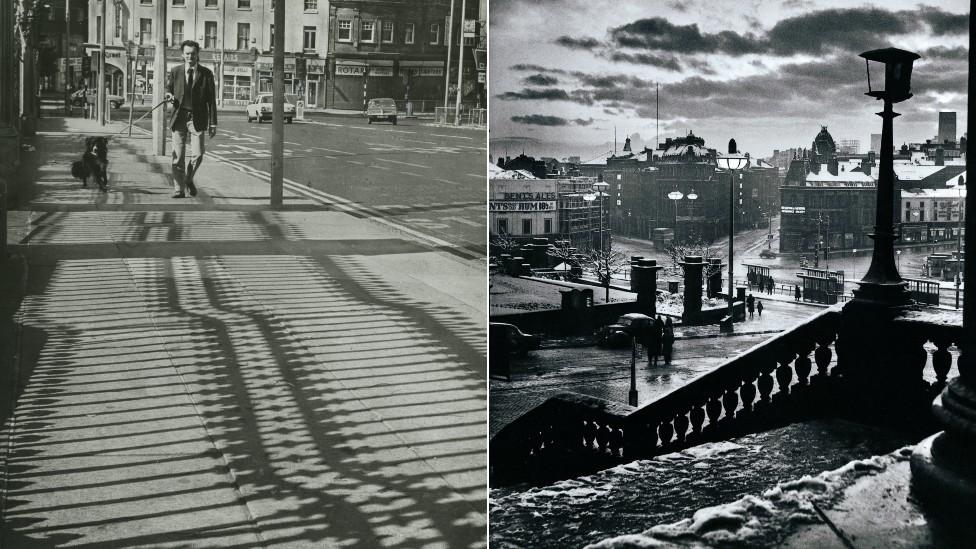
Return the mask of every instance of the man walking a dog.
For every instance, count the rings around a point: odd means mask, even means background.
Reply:
[[[166,93],[165,98],[173,103],[174,107],[170,122],[172,132],[174,192],[172,198],[185,198],[187,191],[191,197],[196,196],[197,191],[193,178],[202,161],[205,149],[203,131],[211,138],[215,136],[217,124],[214,75],[208,68],[198,65],[200,44],[191,40],[186,40],[181,45],[184,64],[174,67],[167,76]],[[189,144],[189,159],[185,152]]]

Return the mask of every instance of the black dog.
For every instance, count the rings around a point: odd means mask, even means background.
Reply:
[[[85,152],[80,160],[72,163],[72,175],[76,178],[82,180],[82,186],[87,187],[88,177],[93,177],[102,192],[106,191],[107,183],[107,169],[108,165],[107,154],[108,141],[106,137],[99,136],[97,137],[88,137],[85,142]]]

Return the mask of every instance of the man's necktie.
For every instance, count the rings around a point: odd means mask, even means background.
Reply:
[[[187,87],[188,89],[192,89],[193,83],[193,72],[194,72],[192,68],[191,67],[188,71],[187,82]]]

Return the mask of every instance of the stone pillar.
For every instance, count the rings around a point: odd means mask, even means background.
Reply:
[[[630,264],[631,266],[630,289],[636,292],[637,290],[637,284],[635,283],[634,268],[638,265],[640,260],[645,258],[642,256],[631,256]]]
[[[711,274],[708,276],[707,295],[708,298],[713,298],[719,296],[722,292],[722,273],[726,264],[722,263],[721,258],[709,258],[709,270]]]
[[[638,312],[652,316],[656,316],[656,308],[657,286],[656,280],[658,271],[664,267],[658,266],[656,260],[650,259],[639,259],[636,265],[632,265],[631,276],[631,281],[632,289],[637,292],[637,296]]]
[[[933,404],[933,412],[945,430],[919,443],[911,459],[912,481],[913,490],[925,506],[935,510],[937,519],[953,527],[959,526],[968,527],[972,535],[972,509],[976,508],[976,263],[973,252],[965,254],[963,272],[966,289],[963,306],[963,332],[957,345],[961,349],[958,361],[959,376],[951,380]],[[968,192],[964,203],[967,213],[965,221],[965,245],[967,250],[976,250],[976,198]],[[968,170],[968,161],[973,152],[970,140],[966,142],[967,180],[972,178],[972,172]],[[967,115],[967,124],[976,124],[976,118],[971,108]],[[970,76],[976,69],[976,63],[971,55],[969,61]],[[969,39],[970,52],[976,45],[971,32]]]
[[[684,271],[684,292],[682,321],[688,324],[694,324],[700,316],[701,312],[702,282],[702,276],[705,265],[702,256],[685,256],[683,261],[679,263]]]

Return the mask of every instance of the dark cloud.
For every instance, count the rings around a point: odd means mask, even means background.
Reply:
[[[511,121],[522,124],[544,126],[565,126],[569,125],[569,121],[566,119],[561,117],[546,115],[527,115],[525,116],[511,116]]]
[[[921,17],[931,28],[934,34],[965,34],[969,28],[969,18],[968,14],[957,14],[945,12],[937,8],[925,7],[919,7],[922,11]]]
[[[684,13],[688,11],[693,4],[693,0],[670,0],[666,2],[667,6],[675,10],[676,11]]]
[[[743,35],[730,31],[724,31],[714,34],[701,32],[697,24],[685,25],[676,25],[661,17],[653,17],[638,20],[610,30],[610,40],[615,46],[650,50],[692,54],[722,52],[738,55],[761,52],[764,48],[760,40],[751,33]]]
[[[877,8],[864,7],[845,9],[828,9],[800,15],[780,21],[767,33],[769,51],[782,55],[790,55],[800,53],[823,54],[836,48],[851,51],[862,51],[886,46],[888,38],[893,35],[902,35],[918,29],[918,24],[914,14],[910,12],[893,12]]]
[[[782,7],[787,8],[805,9],[813,6],[813,2],[810,0],[786,0],[781,3]]]
[[[523,83],[527,85],[544,86],[551,86],[556,84],[559,82],[557,78],[540,74],[536,74],[527,77],[523,79]]]
[[[962,47],[949,48],[938,46],[919,52],[923,60],[932,59],[932,58],[939,59],[964,60],[968,60],[968,48]]]
[[[561,69],[553,69],[544,67],[539,65],[531,64],[515,64],[510,67],[511,70],[518,71],[545,72],[555,72],[557,71],[562,72]]]
[[[572,49],[581,50],[595,50],[603,47],[603,43],[593,37],[575,38],[565,35],[557,38],[554,42],[559,45]]]
[[[594,123],[594,119],[592,118],[588,118],[590,119],[576,119],[573,121],[576,125],[581,126],[589,126],[593,124]]]
[[[566,90],[555,88],[550,88],[534,89],[526,88],[517,92],[506,92],[496,95],[497,99],[508,100],[536,100],[559,101],[568,101],[585,105],[591,105],[594,103],[591,92],[587,90],[575,90],[570,94]]]
[[[643,65],[648,65],[676,72],[680,72],[682,68],[675,56],[664,56],[645,53],[628,53],[615,51],[610,53],[609,59],[616,62],[626,62]]]

